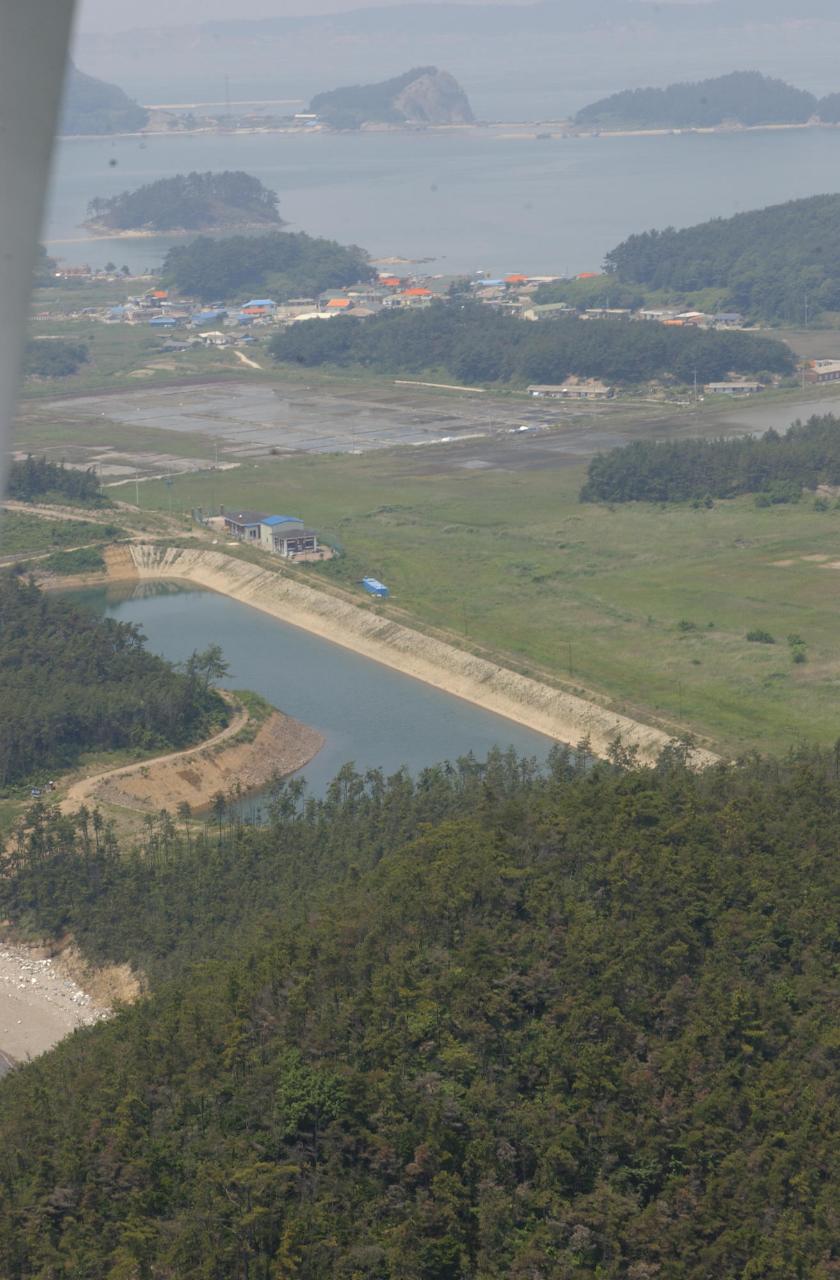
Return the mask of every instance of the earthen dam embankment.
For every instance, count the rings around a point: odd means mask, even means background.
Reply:
[[[605,756],[618,735],[626,747],[636,747],[641,760],[652,762],[672,738],[667,732],[504,667],[381,615],[373,606],[355,605],[332,594],[314,589],[281,570],[270,569],[212,550],[133,544],[127,549],[133,572],[138,578],[182,581],[216,591],[518,723],[554,739],[573,744],[587,737],[595,754]],[[693,758],[698,765],[711,764],[718,758],[708,751],[698,750]],[[128,567],[109,565],[112,576]]]

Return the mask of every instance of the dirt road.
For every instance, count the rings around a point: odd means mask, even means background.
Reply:
[[[185,763],[210,748],[214,748],[234,737],[249,723],[248,710],[222,691],[222,695],[235,709],[231,721],[223,730],[193,747],[165,754],[155,758],[90,775],[74,782],[60,802],[60,807],[63,813],[75,812],[80,806],[94,803],[94,794],[101,785],[121,777],[164,764]]]

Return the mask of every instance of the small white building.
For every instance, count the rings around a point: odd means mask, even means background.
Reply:
[[[740,380],[736,381],[710,383],[705,385],[705,393],[710,394],[728,395],[735,397],[756,394],[764,390],[764,384],[754,381]]]
[[[569,400],[573,399],[591,401],[606,400],[612,398],[615,393],[613,388],[595,379],[570,379],[562,384],[531,384],[527,389],[528,394],[534,398]]]

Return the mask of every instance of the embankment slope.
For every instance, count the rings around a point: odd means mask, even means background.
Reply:
[[[136,576],[148,579],[171,579],[189,582],[221,593],[555,739],[572,744],[588,736],[593,752],[603,756],[618,735],[626,746],[636,746],[641,760],[652,761],[672,738],[667,732],[517,673],[379,615],[373,606],[361,607],[310,587],[280,571],[267,569],[211,550],[132,544],[128,549]],[[698,750],[694,758],[698,764],[710,764],[718,758],[709,751]]]

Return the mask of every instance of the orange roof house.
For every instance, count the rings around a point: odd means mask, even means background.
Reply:
[[[380,277],[380,284],[386,287],[393,288],[398,288],[402,282],[400,278],[395,276],[386,276],[384,277]]]
[[[351,307],[351,300],[340,298],[332,298],[326,304],[327,308],[335,310],[345,310]]]
[[[592,272],[584,272],[578,274],[575,278],[579,280],[596,279],[602,273]]]
[[[431,290],[423,287],[411,287],[402,291],[404,296],[409,297],[429,297],[433,296]]]
[[[523,284],[528,282],[528,278],[526,275],[519,273],[516,273],[505,276],[505,284]]]

